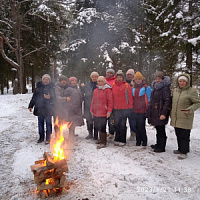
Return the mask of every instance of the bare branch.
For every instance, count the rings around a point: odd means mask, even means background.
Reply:
[[[0,51],[2,55],[3,58],[10,64],[15,68],[18,70],[20,70],[20,66],[14,61],[12,60],[8,57],[7,56],[5,53],[3,45],[3,40],[4,40],[1,36],[0,38]]]
[[[37,14],[36,15],[36,11],[35,13],[27,13],[32,16],[37,16],[39,18],[43,19],[45,21],[50,22],[54,22],[52,21],[51,21],[47,19],[46,19],[43,17]]]
[[[0,23],[3,23],[7,25],[11,28],[13,28],[9,23],[3,20],[0,20]]]
[[[0,32],[0,36],[1,36],[3,40],[5,40],[6,43],[13,52],[15,52],[17,50],[13,47],[12,46],[6,38],[2,32]]]
[[[30,52],[23,56],[23,58],[35,52],[39,51],[44,48],[47,48],[45,47],[42,47],[38,48]]]

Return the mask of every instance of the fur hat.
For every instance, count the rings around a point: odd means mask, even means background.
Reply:
[[[99,76],[98,72],[93,71],[90,75],[90,78],[92,78],[92,76],[96,76],[99,77]]]
[[[70,77],[69,79],[69,83],[70,83],[74,80],[78,81],[77,80],[77,78],[75,77]]]
[[[66,80],[67,82],[67,77],[63,75],[62,74],[59,78],[60,83],[62,80]]]
[[[178,80],[178,81],[183,80],[185,80],[187,83],[189,81],[187,77],[183,75],[179,77]]]
[[[46,74],[45,73],[42,77],[42,81],[44,78],[48,78],[51,82],[51,78],[50,75]]]
[[[114,69],[109,68],[108,70],[107,68],[106,74],[109,72],[113,74],[114,76],[115,72]]]
[[[116,79],[118,75],[119,76],[123,77],[123,81],[125,79],[124,72],[123,74],[122,70],[118,70],[115,76],[116,76]]]
[[[164,72],[160,71],[157,71],[155,74],[155,78],[159,77],[160,78],[163,80],[164,78]]]
[[[97,80],[98,83],[98,80],[102,80],[105,84],[106,82],[106,80],[104,76],[99,76]]]
[[[135,74],[134,69],[130,69],[126,72],[126,76],[127,74],[131,74],[133,77]]]
[[[136,72],[135,77],[134,75],[134,80],[137,79],[143,80],[143,77],[141,73],[140,72]]]

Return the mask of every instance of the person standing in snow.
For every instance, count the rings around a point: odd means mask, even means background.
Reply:
[[[134,124],[134,128],[136,132],[136,146],[140,146],[142,143],[142,146],[147,146],[147,138],[145,124],[146,118],[145,114],[148,108],[148,103],[150,100],[151,93],[152,91],[151,87],[145,84],[142,74],[140,72],[136,72],[135,77],[134,75],[135,85],[133,89],[132,88],[133,102],[133,112]]]
[[[200,106],[200,99],[197,92],[194,88],[190,87],[190,78],[189,74],[182,74],[178,76],[177,81],[177,87],[174,89],[172,97],[171,123],[170,123],[175,129],[175,133],[177,137],[178,149],[179,150],[174,150],[174,154],[179,154],[178,159],[183,159],[187,158],[187,153],[189,152],[190,134],[192,128],[194,116],[194,111],[197,110]]]
[[[106,70],[106,77],[105,75],[106,83],[109,84],[112,88],[112,86],[115,82],[116,78],[115,77],[115,71],[111,68],[110,68]],[[113,139],[114,137],[115,130],[114,125],[114,118],[112,114],[111,115],[108,119],[108,123],[109,131],[108,137],[109,139]]]
[[[94,123],[95,129],[97,129],[99,131],[100,143],[97,147],[97,149],[103,148],[106,147],[107,142],[107,138],[106,127],[107,118],[109,118],[112,112],[113,106],[112,90],[110,89],[112,88],[108,83],[107,85],[106,80],[103,76],[99,76],[97,80],[98,86],[97,84],[97,88],[94,91],[92,100],[91,104],[90,109],[91,114],[94,119]]]
[[[98,140],[98,131],[94,126],[94,117],[93,119],[90,112],[90,108],[93,95],[94,90],[97,88],[97,80],[99,76],[99,74],[95,71],[90,74],[90,78],[91,78],[90,82],[85,85],[84,83],[81,84],[81,88],[82,95],[84,99],[84,117],[86,120],[88,133],[89,133],[87,137],[84,139],[89,139],[93,138],[94,140]]]
[[[155,75],[155,79],[152,84],[152,88],[153,90],[151,94],[151,98],[149,106],[148,119],[148,123],[154,126],[155,126],[157,134],[156,135],[156,144],[151,146],[154,150],[154,152],[165,152],[166,141],[167,139],[166,135],[165,126],[168,122],[171,106],[171,92],[170,88],[171,84],[171,81],[169,76],[164,76],[164,73],[160,71],[157,71]]]
[[[42,82],[38,82],[37,84],[31,100],[28,107],[29,111],[32,112],[33,107],[34,109],[33,114],[37,116],[38,116],[38,122],[39,138],[37,142],[38,143],[40,143],[44,141],[45,135],[44,124],[46,121],[46,140],[45,144],[49,144],[50,142],[50,136],[52,132],[52,117],[54,113],[54,109],[55,91],[55,86],[53,82],[50,82],[51,78],[48,74],[44,74],[42,77]]]
[[[118,70],[116,74],[116,80],[112,87],[113,101],[113,106],[114,124],[116,132],[114,141],[115,141],[114,145],[117,146],[124,146],[126,143],[126,137],[127,131],[126,122],[130,112],[132,112],[133,104],[133,99],[130,85],[124,81],[125,77],[123,72],[121,71],[123,70]]]
[[[83,117],[82,112],[82,95],[78,87],[77,82],[77,78],[75,77],[70,77],[69,80],[69,84],[67,88],[67,89],[64,90],[64,96],[67,97],[67,100],[69,104],[69,122],[72,122],[72,124],[69,129],[69,134],[72,139],[75,135],[75,128],[76,126],[80,126],[84,125]]]
[[[130,112],[128,117],[130,128],[130,140],[135,141],[136,139],[136,134],[134,128],[134,123],[133,112]],[[126,73],[126,81],[129,85],[130,83],[131,88],[133,88],[135,84],[134,80],[134,76],[135,74],[134,69],[129,69]]]
[[[67,122],[68,120],[69,110],[69,106],[67,100],[68,99],[64,96],[64,92],[67,87],[68,87],[67,82],[67,77],[63,75],[62,74],[59,78],[59,81],[56,82],[55,87],[55,91],[56,99],[55,103],[54,118],[58,117],[60,123],[61,122]]]

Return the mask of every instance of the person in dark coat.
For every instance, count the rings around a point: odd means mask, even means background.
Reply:
[[[69,104],[69,122],[72,122],[72,124],[69,129],[70,138],[71,137],[75,136],[75,128],[76,126],[80,126],[84,125],[83,117],[82,112],[82,95],[77,85],[77,78],[75,77],[70,77],[69,80],[69,85],[65,91],[64,92],[64,96],[67,97],[67,100]]]
[[[90,107],[93,95],[94,90],[97,88],[97,80],[99,76],[100,75],[96,72],[92,72],[90,75],[91,80],[90,81],[90,82],[85,85],[83,82],[81,85],[81,90],[84,102],[84,117],[86,120],[88,133],[89,133],[86,139],[89,139],[94,138],[94,140],[98,140],[98,131],[94,126],[94,120],[91,115],[90,111]]]
[[[51,80],[50,76],[48,74],[44,74],[42,77],[42,82],[38,82],[36,88],[34,92],[31,100],[28,107],[28,108],[31,113],[34,106],[34,109],[33,114],[37,116],[38,116],[38,122],[39,136],[39,140],[36,142],[39,143],[43,142],[45,137],[44,122],[46,122],[46,140],[45,144],[49,144],[50,140],[50,136],[52,132],[52,117],[54,113],[54,109],[55,91],[55,86],[53,82],[50,82]]]
[[[168,76],[164,76],[164,72],[158,71],[155,75],[155,79],[152,84],[152,87],[153,91],[152,91],[150,104],[148,117],[148,121],[151,125],[155,126],[157,134],[156,135],[156,144],[151,146],[154,150],[154,152],[165,152],[166,141],[167,139],[166,135],[165,126],[168,122],[171,106],[171,89],[170,91],[171,82],[170,78]]]
[[[131,141],[135,141],[136,139],[136,133],[134,127],[134,121],[133,112],[130,112],[128,117],[130,128],[130,139]],[[134,76],[135,74],[134,69],[129,69],[128,71],[127,69],[126,76],[126,81],[131,87],[132,88],[133,88],[135,84],[134,80]]]
[[[67,83],[67,77],[63,75],[61,75],[58,82],[56,82],[55,87],[55,92],[56,98],[55,103],[54,116],[55,120],[57,116],[59,121],[60,122],[68,122],[69,109],[69,105],[67,101],[67,99],[64,95],[64,92],[68,86]]]

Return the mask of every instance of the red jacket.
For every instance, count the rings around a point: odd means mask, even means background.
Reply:
[[[98,85],[97,87],[94,91],[92,100],[90,108],[90,112],[96,117],[106,117],[108,112],[111,113],[112,113],[113,105],[113,100],[112,95],[111,86],[107,84],[105,84],[102,89],[99,89]]]
[[[113,102],[113,109],[132,109],[133,107],[133,101],[132,90],[129,84],[124,81],[120,82],[115,81],[115,82],[112,86]]]
[[[112,77],[106,77],[105,75],[106,83],[108,83],[112,88],[112,86],[116,79],[115,75]]]

